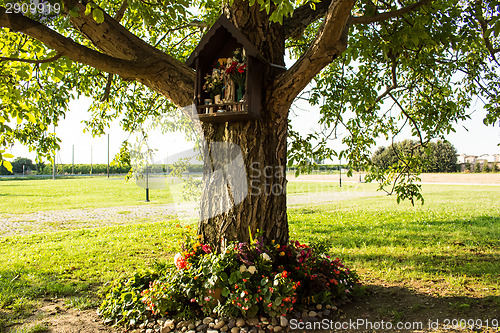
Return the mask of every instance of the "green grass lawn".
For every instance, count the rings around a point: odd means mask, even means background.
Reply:
[[[406,281],[418,284],[436,284],[448,293],[478,297],[493,297],[500,307],[500,188],[492,186],[424,185],[425,205],[412,207],[409,203],[397,204],[394,197],[377,196],[357,198],[316,205],[308,203],[288,209],[291,238],[303,241],[327,240],[331,242],[330,253],[341,258],[365,276],[391,281]],[[168,261],[178,249],[181,229],[175,227],[177,220],[143,223],[93,229],[64,231],[33,235],[15,236],[0,238],[0,327],[25,316],[44,298],[64,296],[76,304],[82,303],[82,298],[94,299],[99,287],[118,276],[130,274],[136,269],[145,268],[155,260]],[[0,212],[17,213],[42,209],[57,209],[141,204],[143,190],[117,179],[84,178],[86,179],[12,181],[0,181]],[[315,184],[290,182],[288,193],[299,194],[311,189],[340,193],[349,191],[372,192],[376,186],[369,184],[348,183],[341,189],[334,183]],[[166,193],[162,200],[170,202]]]
[[[47,178],[42,179],[10,180],[6,179],[0,180],[0,213],[28,213],[40,211],[87,208],[152,204],[164,204],[171,203],[173,199],[181,197],[181,184],[169,184],[167,189],[150,189],[150,203],[145,203],[145,190],[137,186],[134,180],[125,181],[123,177],[86,177],[64,178],[54,180]],[[358,191],[377,188],[374,184],[345,183],[341,189],[337,183],[329,182],[320,183],[312,182],[290,182],[287,189],[288,193],[293,195],[319,191],[339,192],[344,191]]]
[[[423,185],[426,204],[413,207],[408,203],[397,205],[393,197],[363,198],[324,205],[303,207],[289,210],[291,226],[291,237],[309,241],[324,239],[332,241],[332,253],[344,259],[353,266],[370,275],[392,281],[412,280],[429,281],[444,281],[447,285],[447,293],[462,293],[466,290],[470,289],[500,296],[499,282],[500,266],[500,188],[494,187],[428,185]]]
[[[48,178],[42,179],[14,180],[0,180],[0,213],[27,213],[39,211],[81,208],[93,208],[115,206],[138,205],[145,204],[145,190],[137,186],[134,180],[125,181],[123,177],[79,177],[53,180]],[[150,199],[153,204],[163,204],[172,202],[172,191],[178,191],[179,185],[171,185],[168,190],[150,190]]]

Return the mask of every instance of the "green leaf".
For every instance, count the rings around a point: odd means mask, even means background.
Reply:
[[[228,297],[228,296],[230,292],[228,288],[226,287],[222,290],[221,295],[224,297]]]
[[[75,17],[76,18],[80,16],[79,13],[79,9],[78,7],[75,7],[71,8],[69,12],[71,17]]]
[[[92,11],[93,19],[99,24],[103,22],[104,22],[104,14],[102,10],[98,8],[97,8]]]
[[[12,172],[12,165],[9,161],[3,160],[2,163],[5,168],[10,172]]]
[[[92,11],[92,3],[87,3],[86,8],[84,13],[85,15],[89,15]]]
[[[1,156],[4,158],[12,158],[15,156],[9,153],[6,153]]]
[[[30,113],[26,113],[27,118],[30,123],[36,123],[36,118]]]

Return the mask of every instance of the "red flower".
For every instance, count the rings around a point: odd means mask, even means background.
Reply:
[[[244,66],[240,66],[238,69],[239,74],[240,73],[244,73],[246,68],[246,65],[242,65]]]
[[[210,245],[202,245],[202,250],[206,253],[208,254],[212,252],[211,247]]]

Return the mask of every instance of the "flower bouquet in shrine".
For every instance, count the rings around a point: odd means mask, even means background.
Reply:
[[[246,60],[247,62],[246,56],[243,49],[236,49],[233,54],[233,57],[227,59],[226,68],[225,72],[229,76],[232,81],[236,83],[237,87],[237,96],[236,100],[241,101],[243,97],[245,92],[246,74],[247,65]]]
[[[203,87],[203,90],[209,94],[212,99],[217,99],[216,96],[220,96],[222,93],[224,88],[224,84],[223,75],[221,71],[216,69],[214,69],[212,73],[205,76],[205,83]]]

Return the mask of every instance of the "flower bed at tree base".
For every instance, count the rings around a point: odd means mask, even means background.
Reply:
[[[346,301],[361,289],[356,274],[344,266],[338,258],[333,259],[324,252],[329,247],[324,243],[317,243],[310,246],[294,241],[284,244],[264,244],[261,236],[257,235],[250,243],[232,243],[220,253],[214,253],[208,245],[202,244],[192,237],[185,236],[182,253],[178,253],[174,259],[175,267],[162,267],[148,279],[146,273],[130,282],[120,283],[110,290],[99,310],[106,322],[131,327],[154,325],[165,332],[172,330],[190,330],[203,331],[210,329],[235,332],[239,326],[251,330],[247,321],[253,322],[256,332],[273,330],[278,332],[286,320],[292,316],[326,315],[322,311],[327,310],[327,315],[336,309],[336,305]],[[231,329],[231,318],[235,318]]]

